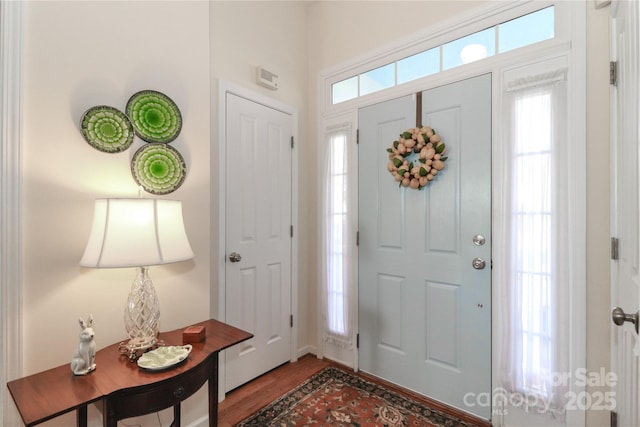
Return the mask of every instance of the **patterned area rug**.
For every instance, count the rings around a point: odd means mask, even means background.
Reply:
[[[329,366],[283,396],[248,418],[237,424],[238,427],[258,426],[262,427],[271,426],[285,427],[294,426],[383,426],[394,427],[398,426],[455,427],[469,427],[473,425],[427,406],[422,403],[366,380],[346,371]]]

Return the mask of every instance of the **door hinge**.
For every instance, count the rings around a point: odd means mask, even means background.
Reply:
[[[356,246],[359,246],[359,231],[356,231]]]
[[[356,144],[359,144],[359,129],[357,129],[356,132]]]
[[[290,227],[290,237],[293,237],[294,233],[294,228],[292,224]]]
[[[292,329],[294,325],[293,322],[293,315],[290,315],[290,326]]]
[[[294,138],[295,137],[291,136],[291,149],[294,149]]]
[[[617,416],[617,412],[613,411],[611,411],[610,416],[610,427],[617,427],[618,425]]]
[[[359,349],[360,339],[359,333],[357,333],[356,336],[356,348]]]
[[[611,259],[614,260],[618,260],[619,258],[619,239],[614,237],[611,237]]]
[[[616,61],[611,61],[610,64],[610,84],[615,86],[616,84],[617,86],[618,68],[618,62]]]

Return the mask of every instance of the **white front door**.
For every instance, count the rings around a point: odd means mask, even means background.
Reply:
[[[618,307],[631,316],[640,309],[640,217],[639,204],[640,198],[638,113],[640,69],[639,24],[640,8],[637,1],[614,1],[611,6],[613,30],[612,35],[614,60],[618,62],[618,78],[613,90],[612,117],[613,140],[612,163],[613,196],[612,201],[612,236],[618,239],[618,259],[612,261],[612,306]],[[618,426],[629,427],[640,425],[639,407],[640,403],[640,342],[637,331],[632,323],[626,322],[618,326],[612,325],[612,370],[617,376],[617,383],[614,388]]]
[[[416,96],[411,95],[360,109],[359,114],[359,336],[359,367],[364,371],[486,419],[490,418],[491,407],[467,406],[465,400],[466,393],[490,393],[491,384],[491,75],[488,74],[422,92],[421,124],[432,127],[442,138],[447,148],[446,166],[427,187],[421,190],[400,187],[387,170],[387,150],[403,131],[416,126]],[[485,267],[472,266],[474,259]]]
[[[292,115],[227,92],[226,97],[226,227],[225,302],[226,322],[254,334],[253,338],[226,351],[225,392],[232,389],[289,360],[291,355],[291,311],[292,179]]]

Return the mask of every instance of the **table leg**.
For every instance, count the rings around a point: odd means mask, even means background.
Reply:
[[[219,354],[217,351],[212,358],[213,367],[212,368],[211,374],[208,380],[209,413],[209,427],[217,427],[218,415],[218,364]]]
[[[87,427],[87,407],[88,406],[84,405],[80,407],[79,407],[76,412],[77,427]]]
[[[181,407],[180,403],[177,403],[177,404],[173,406],[173,411],[174,419],[170,427],[180,427],[181,423]]]

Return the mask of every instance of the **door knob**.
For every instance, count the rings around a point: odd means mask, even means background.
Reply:
[[[241,261],[242,258],[241,255],[235,252],[232,252],[229,256],[229,260],[234,263],[237,262]]]
[[[623,325],[625,321],[633,323],[637,334],[639,331],[639,323],[640,311],[633,314],[626,314],[621,307],[615,307],[612,311],[612,320],[617,326]]]
[[[483,269],[485,268],[486,262],[481,258],[477,257],[472,260],[472,265],[474,269],[479,269],[477,270]]]

